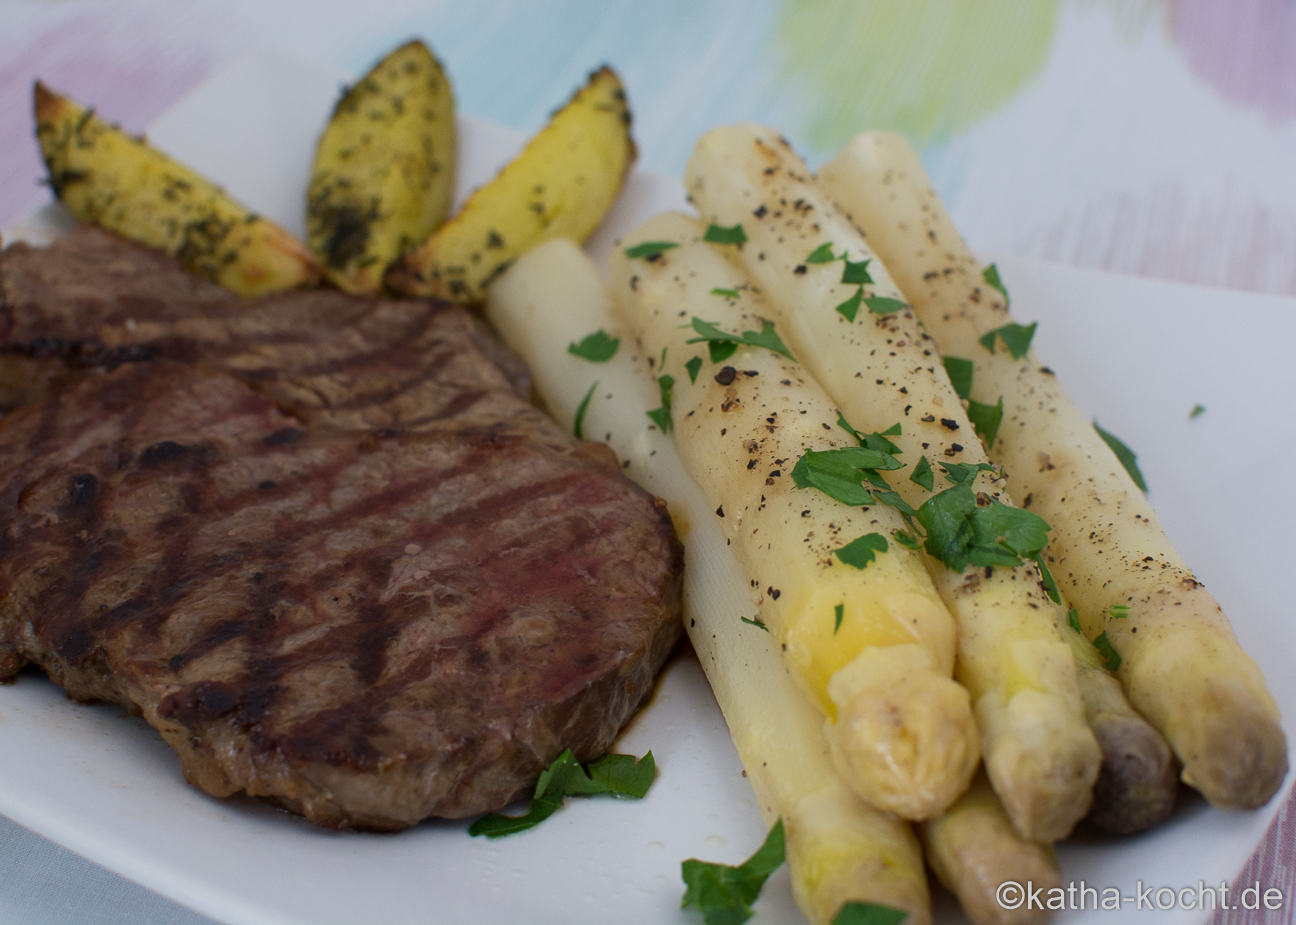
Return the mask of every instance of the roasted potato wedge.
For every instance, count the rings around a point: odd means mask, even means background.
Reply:
[[[631,117],[619,77],[609,68],[601,68],[528,144],[521,154],[468,200],[461,211],[423,244],[393,265],[386,275],[386,285],[399,292],[444,298],[466,303],[483,301],[487,284],[521,253],[546,240],[564,236],[582,242],[598,225],[615,200],[637,153],[629,132]]]
[[[318,282],[319,268],[304,244],[280,226],[249,211],[214,184],[136,138],[98,118],[94,112],[36,82],[34,104],[38,139],[55,196],[77,217],[178,257],[188,269],[245,296],[262,295]]]
[[[330,282],[347,292],[378,292],[387,266],[406,251],[427,239],[446,220],[452,200],[455,150],[455,121],[452,88],[440,63],[423,42],[414,39],[389,54],[342,96],[319,142],[308,195],[307,220],[309,244]]]

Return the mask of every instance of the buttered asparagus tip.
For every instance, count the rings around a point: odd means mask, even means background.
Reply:
[[[1057,699],[1037,691],[1026,690],[1018,692],[1010,701],[985,756],[987,771],[1017,831],[1024,837],[1040,843],[1053,843],[1066,837],[1091,806],[1093,784],[1101,766],[1101,751],[1089,727],[1061,709]],[[1028,787],[1017,782],[1030,782]]]
[[[947,813],[922,824],[920,832],[928,860],[941,882],[957,896],[966,914],[977,925],[1032,925],[1048,920],[1049,910],[1025,902],[1014,908],[1006,908],[1003,899],[1013,899],[1012,895],[999,892],[1001,885],[1011,882],[1030,885],[1045,891],[1061,885],[1060,871],[1051,848],[1022,838],[1014,828],[984,774],[979,774],[969,789]]]
[[[1164,821],[1173,810],[1178,786],[1178,763],[1162,737],[1140,717],[1105,714],[1095,718],[1091,726],[1103,752],[1103,764],[1094,789],[1094,803],[1086,820],[1102,831],[1116,835],[1129,835],[1144,831]]]
[[[829,686],[829,694],[838,710],[836,722],[826,721],[825,730],[835,767],[850,786],[876,806],[910,820],[927,819],[947,809],[966,788],[979,763],[980,751],[967,690],[950,678],[931,671],[917,670],[854,672],[855,664],[839,671]]]
[[[1213,679],[1206,687],[1215,709],[1199,713],[1198,725],[1190,739],[1194,747],[1181,757],[1184,763],[1181,780],[1202,792],[1213,806],[1220,809],[1255,809],[1267,803],[1278,790],[1289,768],[1285,737],[1274,716],[1242,685],[1226,679]]]

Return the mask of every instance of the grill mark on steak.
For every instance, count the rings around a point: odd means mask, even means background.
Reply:
[[[584,760],[604,752],[619,726],[651,690],[652,678],[678,637],[681,554],[663,507],[624,480],[613,458],[580,445],[523,400],[530,383],[513,358],[462,310],[426,302],[361,299],[313,291],[243,302],[187,277],[167,261],[94,229],[77,229],[46,252],[12,246],[0,260],[0,402],[20,409],[0,419],[0,668],[10,676],[24,660],[39,663],[76,698],[113,700],[146,717],[179,753],[187,778],[212,793],[263,795],[324,825],[396,828],[430,815],[463,816],[499,807],[528,791],[536,774],[566,746]],[[38,351],[28,348],[42,337],[104,347]]]

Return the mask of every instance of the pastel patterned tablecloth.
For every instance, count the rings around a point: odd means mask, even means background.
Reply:
[[[0,2],[0,228],[7,228],[49,200],[31,133],[30,90],[34,78],[97,106],[102,114],[137,132],[218,69],[252,49],[268,48],[360,73],[387,49],[415,34],[429,41],[448,66],[462,111],[531,132],[598,63],[612,63],[628,84],[642,166],[678,176],[696,137],[712,125],[748,119],[777,125],[815,166],[862,127],[898,129],[914,143],[972,247],[1186,282],[1296,295],[1296,3],[1291,0],[888,0],[863,1],[737,0],[418,2],[399,0],[289,2],[8,2]],[[0,817],[0,923],[193,923],[210,921],[90,864]],[[1289,798],[1234,888],[1258,881],[1296,900],[1296,821]],[[1215,917],[1225,923],[1293,922],[1291,902],[1279,913],[1232,911]]]

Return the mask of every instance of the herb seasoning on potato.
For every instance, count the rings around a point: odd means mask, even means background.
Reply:
[[[416,39],[393,51],[342,96],[319,142],[307,202],[308,240],[329,281],[346,292],[373,293],[381,289],[383,273],[393,261],[424,240],[445,222],[452,201],[455,151],[455,112],[451,86],[442,66],[426,45]]]
[[[248,210],[215,185],[149,145],[97,117],[94,112],[36,82],[34,104],[38,138],[54,194],[78,219],[99,225],[126,237],[176,256],[187,269],[244,296],[262,295],[317,283],[320,270],[304,244],[280,226]]]
[[[615,200],[637,153],[629,132],[631,117],[620,80],[609,67],[600,68],[503,171],[471,197],[457,215],[419,247],[394,264],[385,282],[396,291],[469,303],[484,301],[487,284],[523,252],[546,240],[565,236],[582,243],[602,220]]]

